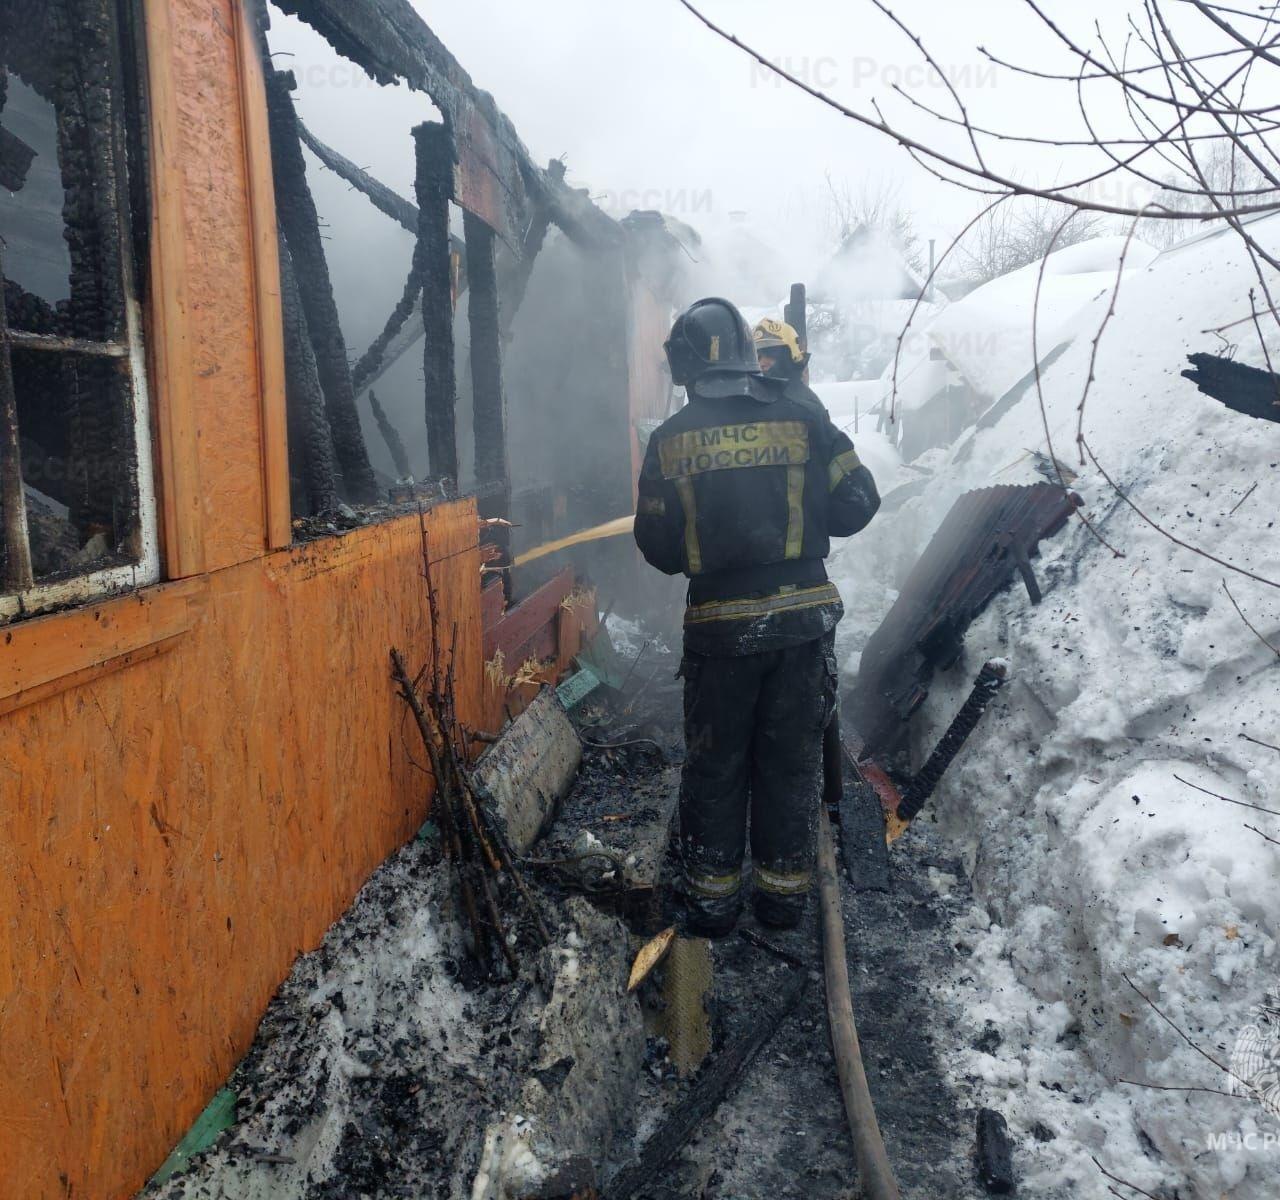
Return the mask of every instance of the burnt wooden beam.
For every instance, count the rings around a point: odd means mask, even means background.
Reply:
[[[26,591],[34,584],[27,529],[26,510],[22,479],[16,396],[11,365],[9,328],[4,306],[0,303],[0,541],[4,554],[0,567],[0,589],[9,593]],[[3,262],[0,258],[0,292],[3,291]]]
[[[361,358],[353,372],[353,380],[357,396],[376,384],[383,374],[388,370],[422,338],[424,332],[421,305],[421,279],[410,275],[401,300],[393,311],[383,331]],[[511,341],[514,318],[523,300],[534,265],[550,227],[549,215],[544,206],[537,206],[523,240],[520,255],[504,256],[498,268],[498,293],[502,300],[500,311],[500,326],[503,342]],[[462,263],[462,273],[459,280],[459,296],[467,291],[469,284],[464,243],[451,235],[449,244]],[[418,209],[415,204],[412,208],[417,220]]]
[[[353,383],[357,397],[365,391],[421,337],[420,282],[411,273],[403,297],[390,316],[382,334],[371,345],[353,370]],[[418,236],[419,207],[316,137],[300,119],[297,124],[302,140],[325,166],[367,197],[375,207],[406,230]],[[502,298],[501,327],[504,340],[510,341],[512,323],[525,295],[533,267],[551,225],[550,211],[545,203],[534,203],[533,213],[517,252],[504,259],[498,269],[499,293]],[[547,169],[548,179],[557,184],[564,180],[565,166],[561,160],[552,160]],[[451,234],[450,245],[465,264],[465,245]],[[466,291],[467,274],[459,291]]]
[[[291,73],[274,71],[268,60],[265,67],[268,113],[278,217],[291,251],[294,273],[326,407],[336,457],[348,499],[356,503],[375,503],[380,493],[369,460],[356,407],[349,363],[319,228],[319,217],[306,177],[306,167],[292,95],[294,81]]]
[[[409,318],[416,313],[421,318],[422,275],[419,242],[415,246],[409,272],[401,297],[390,315],[384,328],[371,344],[352,371],[353,386],[357,395],[361,394],[382,371],[382,365],[388,348],[401,332]]]
[[[789,969],[784,980],[764,990],[761,1001],[738,1038],[708,1062],[689,1091],[673,1108],[644,1144],[635,1158],[616,1173],[604,1190],[610,1200],[628,1200],[645,1192],[735,1087],[762,1049],[803,996],[809,979],[807,969]]]
[[[56,72],[49,97],[54,107],[58,166],[63,190],[63,233],[70,261],[66,327],[58,332],[92,342],[122,342],[126,337],[125,265],[123,255],[127,239],[123,142],[126,108],[117,43],[117,6],[96,0],[71,5],[47,6],[58,11],[45,39],[23,20],[16,34]],[[133,429],[122,385],[124,379],[102,363],[83,363],[78,386],[63,388],[59,403],[69,445],[67,464],[71,519],[83,541],[96,532],[111,533],[113,542],[136,526],[136,489],[126,484],[121,466],[133,456]]]
[[[508,119],[489,94],[478,87],[408,0],[280,0],[279,8],[311,25],[341,54],[355,62],[383,85],[402,80],[431,97],[462,146],[465,176],[473,178],[482,190],[489,180],[496,184],[495,205],[502,210],[501,235],[515,246],[509,231],[524,229],[526,198],[546,205],[552,221],[580,245],[597,248],[622,245],[622,228],[591,201],[587,193],[571,189],[536,166]]]
[[[337,509],[336,460],[326,405],[287,236],[281,228],[278,237],[286,379],[286,395],[291,473],[302,480],[310,512],[317,515]]]
[[[419,210],[418,248],[422,277],[422,314],[425,337],[424,364],[425,408],[431,476],[456,482],[459,474],[456,428],[456,376],[454,354],[452,274],[449,235],[449,203],[453,195],[453,141],[446,127],[441,123],[426,122],[413,129],[416,148],[416,193]]]
[[[369,396],[371,408],[376,422],[386,444],[399,480],[405,480],[411,476],[407,453],[398,431],[390,420],[374,392],[370,389]]]
[[[369,362],[362,358],[356,369],[359,380],[356,391],[361,394],[376,384],[424,335],[421,287],[405,320],[386,343],[375,363],[370,354],[373,348],[366,352]]]
[[[524,236],[518,259],[510,263],[499,289],[504,298],[501,313],[501,329],[504,341],[510,341],[515,318],[523,302],[536,260],[543,246],[551,224],[550,210],[546,204],[535,203],[531,220]],[[548,167],[548,177],[557,181],[563,181],[565,170],[564,162],[552,159]]]
[[[1194,353],[1188,356],[1193,368],[1181,372],[1182,376],[1194,383],[1201,392],[1219,401],[1233,411],[1264,420],[1280,421],[1280,375],[1223,357],[1204,353]]]
[[[304,144],[331,170],[366,196],[375,207],[416,236],[418,219],[417,207],[316,137],[299,118],[297,124],[298,132]]]
[[[477,489],[483,489],[476,500],[480,517],[510,517],[511,489],[506,431],[506,408],[502,369],[502,333],[496,263],[496,238],[490,227],[469,212],[464,212],[464,237],[468,250],[470,361],[471,369],[475,475]],[[503,566],[511,564],[509,528],[497,525],[486,532],[485,540],[498,549],[492,565]],[[503,587],[510,599],[512,585],[510,572],[503,572]]]
[[[500,309],[495,260],[495,235],[487,225],[469,213],[464,213],[464,239],[467,246],[470,289],[468,309],[470,336],[470,361],[472,378],[475,473],[477,486],[497,485],[498,491],[487,495],[480,505],[480,515],[487,516],[509,516],[510,492],[509,468],[506,435],[506,410],[502,371],[502,348],[500,326]]]
[[[299,118],[298,125],[301,138],[323,164],[345,181],[368,197],[376,208],[416,237],[419,217],[417,205],[355,164],[315,136]],[[455,252],[461,253],[464,245],[460,240],[451,236],[451,246]]]

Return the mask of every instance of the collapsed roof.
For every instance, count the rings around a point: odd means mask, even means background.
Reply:
[[[910,717],[926,699],[934,671],[952,666],[961,655],[965,631],[993,598],[1020,574],[1033,604],[1040,601],[1040,591],[1030,564],[1041,540],[1061,530],[1080,498],[1057,485],[1039,484],[1026,486],[1000,486],[969,491],[958,499],[910,573],[890,611],[863,649],[858,677],[851,694],[851,721],[862,740],[861,755],[883,757],[895,753],[904,742]]]

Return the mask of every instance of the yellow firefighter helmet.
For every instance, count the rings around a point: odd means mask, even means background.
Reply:
[[[803,364],[806,356],[800,344],[797,332],[789,323],[767,317],[760,320],[754,328],[753,337],[757,352],[765,350],[786,348],[793,364]]]

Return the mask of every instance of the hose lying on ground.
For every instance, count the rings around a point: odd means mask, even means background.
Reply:
[[[821,908],[827,1004],[832,1043],[845,1108],[854,1143],[861,1190],[867,1200],[900,1200],[899,1190],[890,1167],[866,1079],[853,1013],[833,833],[824,807],[819,818],[817,869]]]

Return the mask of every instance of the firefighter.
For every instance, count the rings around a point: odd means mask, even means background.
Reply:
[[[686,932],[694,936],[722,937],[733,929],[741,907],[742,867],[750,808],[753,902],[758,921],[782,929],[799,923],[809,888],[822,777],[821,740],[837,698],[834,628],[843,612],[838,591],[825,575],[830,536],[850,536],[865,527],[880,505],[874,481],[814,395],[764,379],[751,332],[738,310],[725,299],[700,299],[676,319],[665,347],[673,382],[686,388],[688,404],[652,433],[641,472],[634,536],[646,560],[660,571],[689,577],[683,660],[686,756],[678,805]]]
[[[776,385],[795,384],[795,391],[803,390],[803,394],[814,403],[822,403],[807,385],[807,370],[810,356],[802,347],[796,330],[788,323],[772,318],[763,318],[753,329],[753,338],[762,374]]]
[[[821,406],[821,401],[808,386],[808,366],[810,357],[795,328],[785,321],[767,317],[760,320],[753,329],[753,338],[762,372],[773,388],[796,399]],[[843,759],[839,714],[836,710],[831,715],[823,736],[823,799],[835,827],[839,827],[839,809],[843,794]]]

